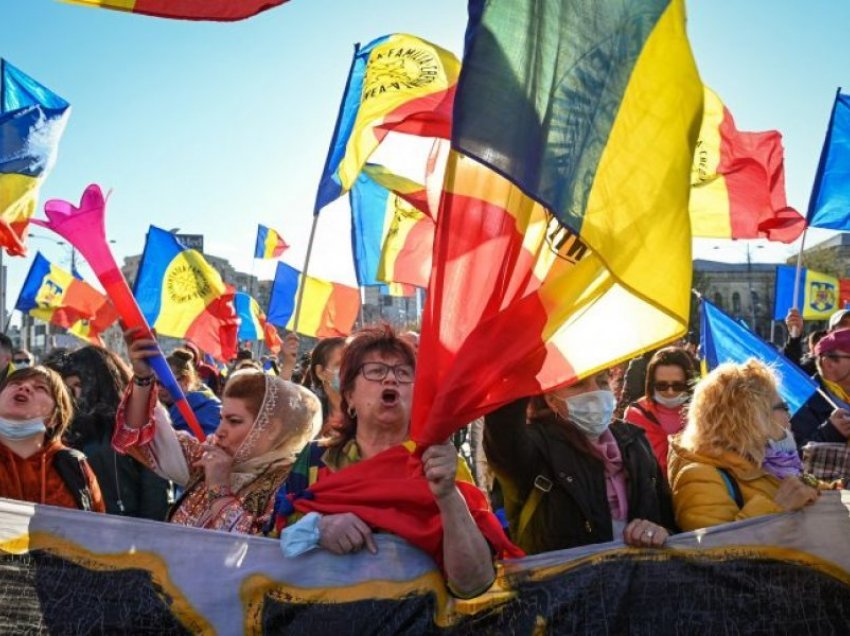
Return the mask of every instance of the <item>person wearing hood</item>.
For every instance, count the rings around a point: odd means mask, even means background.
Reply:
[[[139,330],[128,330],[125,334],[134,375],[118,409],[113,447],[120,452],[130,454],[164,477],[173,481],[183,489],[183,494],[171,511],[169,522],[194,527],[249,534],[259,534],[270,518],[274,505],[274,495],[290,471],[297,454],[321,427],[321,412],[318,399],[305,388],[261,372],[244,371],[231,375],[224,389],[220,421],[215,433],[202,442],[185,432],[175,430],[166,411],[157,401],[157,383],[147,359],[158,353],[156,340],[140,337]]]
[[[54,370],[39,366],[13,371],[0,382],[0,497],[70,508],[99,512],[104,512],[104,504],[98,482],[83,454],[65,446],[61,439],[72,417],[72,401],[61,378]]]
[[[690,354],[681,347],[667,347],[657,351],[652,357],[647,367],[646,383],[644,396],[629,405],[624,414],[624,420],[643,429],[652,447],[653,452],[665,476],[667,476],[668,436],[679,433],[685,426],[687,405],[691,397],[695,371]]]
[[[727,363],[718,366],[696,386],[685,430],[670,442],[669,475],[677,524],[685,531],[771,514],[798,510],[814,502],[818,495],[817,483],[802,480],[800,458],[793,451],[795,444],[789,425],[789,407],[779,396],[775,377],[768,367],[752,358],[742,365]]]
[[[512,540],[529,554],[621,539],[629,546],[662,547],[674,526],[669,489],[643,430],[631,424],[613,419],[616,398],[608,386],[607,371],[532,398],[518,400],[485,416],[484,448],[489,464],[502,488]]]
[[[166,359],[185,395],[189,404],[206,436],[214,433],[219,424],[221,408],[221,402],[209,387],[201,382],[194,365],[194,356],[189,350],[177,348]],[[190,432],[188,424],[174,402],[169,392],[161,386],[158,395],[159,399],[168,409],[170,418],[175,430]]]

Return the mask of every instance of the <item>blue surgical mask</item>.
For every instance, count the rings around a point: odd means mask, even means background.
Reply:
[[[36,418],[20,421],[10,420],[0,417],[0,437],[10,440],[21,440],[26,439],[47,431],[43,418]]]
[[[616,405],[616,401],[613,392],[609,390],[596,390],[565,398],[559,398],[566,404],[568,411],[568,419],[588,437],[597,438],[607,430],[611,422]]]
[[[789,429],[785,429],[785,434],[781,440],[768,440],[767,446],[770,451],[777,452],[797,452],[797,447],[793,432]]]
[[[661,405],[671,409],[675,409],[681,406],[687,402],[689,398],[689,393],[682,393],[673,397],[666,397],[656,390],[653,394],[653,400]]]

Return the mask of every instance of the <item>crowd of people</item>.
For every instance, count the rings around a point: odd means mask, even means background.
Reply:
[[[297,512],[291,501],[314,485],[408,441],[418,345],[416,332],[400,334],[385,325],[364,328],[347,338],[326,338],[299,359],[299,338],[287,335],[280,359],[257,360],[245,349],[226,374],[206,362],[192,342],[171,352],[166,358],[206,436],[195,439],[172,398],[159,384],[148,361],[158,350],[156,341],[136,331],[126,331],[127,359],[98,346],[49,353],[38,365],[32,355],[0,335],[0,497],[224,531],[279,537],[285,559],[319,547],[338,554],[377,549],[375,529],[353,510],[327,514]],[[423,450],[420,477],[433,498],[440,536],[431,551],[454,595],[471,598],[488,588],[495,576],[494,557],[537,553],[615,540],[646,549],[661,549],[671,534],[759,516],[798,510],[814,502],[822,490],[843,485],[822,482],[802,470],[801,450],[808,442],[847,442],[850,429],[850,345],[850,310],[841,310],[803,351],[802,319],[791,311],[785,355],[810,372],[823,389],[792,416],[771,370],[758,360],[722,365],[700,378],[698,359],[688,346],[668,346],[572,384],[505,404],[472,424],[461,449],[450,440]]]

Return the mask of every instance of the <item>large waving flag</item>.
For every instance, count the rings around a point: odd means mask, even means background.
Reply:
[[[234,21],[250,17],[260,12],[287,2],[289,0],[64,0],[71,3],[134,13],[157,17],[193,20]]]
[[[682,0],[601,3],[590,0],[552,2],[471,0],[466,50],[455,109],[453,146],[458,149],[448,164],[434,250],[434,262],[424,315],[413,415],[413,438],[424,446],[441,440],[477,416],[521,396],[535,394],[591,374],[684,334],[688,322],[691,268],[688,207],[690,170],[701,114],[703,91],[686,35]]]
[[[805,228],[805,219],[795,210],[787,205],[784,178],[784,154],[781,135],[778,131],[744,132],[737,130],[730,112],[713,91],[705,86],[705,107],[691,175],[692,185],[690,200],[690,211],[693,236],[700,237],[746,239],[765,238],[769,240],[789,243],[797,239]]]
[[[841,302],[841,286],[838,278],[805,268],[801,268],[799,281],[802,292],[802,301],[799,308],[804,320],[827,320],[835,311],[844,306]],[[775,287],[774,320],[784,320],[790,308],[794,307],[794,295],[796,266],[780,265],[776,269]]]
[[[850,95],[839,92],[836,96],[814,184],[807,217],[810,226],[845,231],[850,231]]]
[[[351,189],[365,163],[387,133],[391,131],[427,136],[447,138],[451,133],[452,108],[460,64],[453,54],[420,38],[405,34],[393,34],[381,37],[356,50],[337,123],[316,199],[315,212]]]
[[[284,263],[278,263],[270,300],[267,320],[271,323],[285,328],[290,331],[295,330],[294,319],[294,312],[296,301],[301,303],[297,332],[312,337],[322,338],[348,335],[351,331],[360,309],[361,302],[359,289],[319,279],[308,275],[305,283],[304,278],[299,271]],[[300,288],[304,285],[303,294],[299,300]]]
[[[255,249],[254,258],[261,259],[268,259],[279,258],[289,246],[278,232],[264,225],[258,224],[258,230],[255,245]]]
[[[790,405],[792,416],[818,389],[818,385],[795,364],[788,360],[771,345],[765,342],[741,324],[727,315],[710,302],[702,298],[700,305],[700,332],[702,357],[710,371],[720,364],[727,362],[742,364],[752,357],[759,360],[773,369],[777,376],[779,395]]]
[[[65,328],[71,333],[84,340],[101,345],[100,334],[117,321],[118,313],[106,297],[87,283],[48,261],[41,253],[37,253],[25,280],[15,306],[16,309],[33,317]]]
[[[219,273],[196,250],[184,248],[173,234],[151,225],[136,278],[133,292],[147,321],[158,334],[191,340],[218,359],[228,361],[236,354],[238,322],[234,306],[234,290],[224,283]]]
[[[236,313],[239,319],[238,337],[239,341],[264,341],[269,350],[276,354],[280,351],[282,342],[274,325],[268,323],[265,315],[256,300],[247,293],[236,292],[234,303]]]
[[[359,286],[371,286],[395,282],[426,287],[431,267],[431,253],[433,245],[434,221],[423,212],[429,210],[425,186],[391,172],[382,166],[367,163],[350,192],[352,216],[352,247]]]
[[[65,126],[70,106],[66,101],[0,57],[0,249],[5,248],[10,255],[22,255],[26,254],[25,239],[29,222],[35,211],[40,186],[54,164],[59,141]]]

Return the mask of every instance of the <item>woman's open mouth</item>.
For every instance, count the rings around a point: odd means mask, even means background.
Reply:
[[[26,394],[22,393],[16,393],[13,399],[15,402],[24,404],[28,402],[29,398]]]
[[[395,406],[399,400],[399,392],[394,389],[383,389],[381,396],[381,401],[384,406],[389,407]]]

